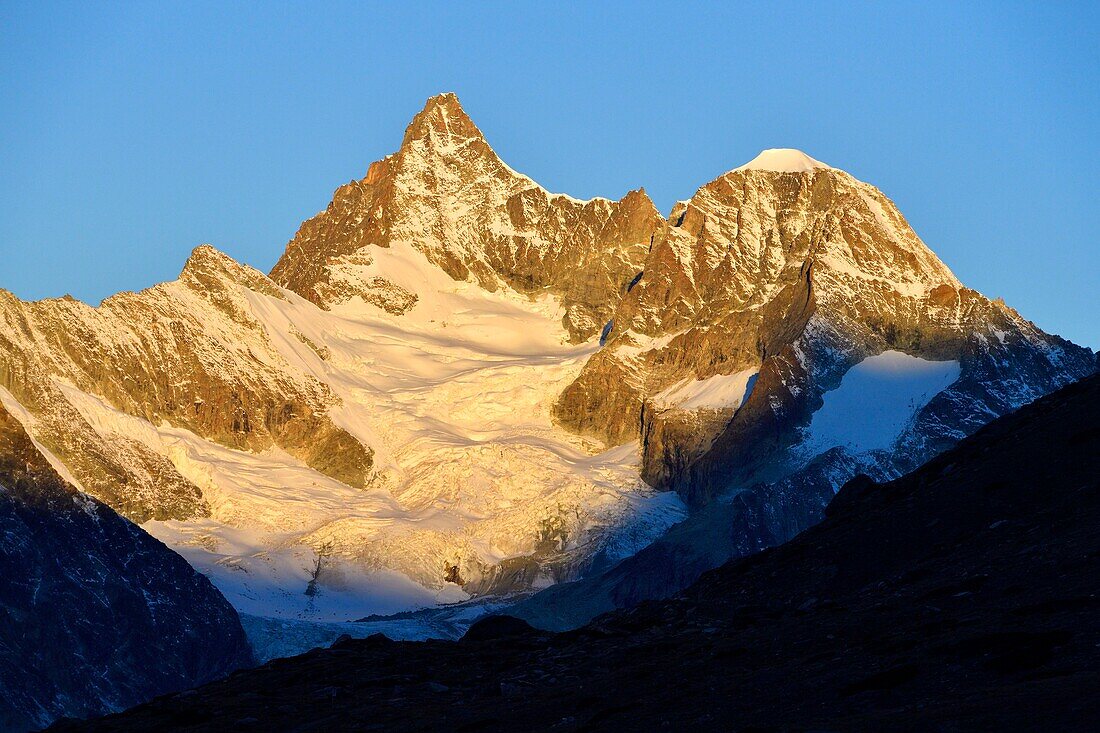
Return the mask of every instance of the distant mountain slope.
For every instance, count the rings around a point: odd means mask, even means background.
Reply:
[[[213,586],[173,552],[99,502],[71,488],[51,466],[13,416],[0,405],[0,599],[0,731],[35,730],[62,716],[91,716],[128,707],[156,695],[202,684],[250,663],[251,655],[237,614]]]
[[[157,425],[166,422],[233,449],[263,451],[277,446],[326,475],[360,488],[369,482],[373,451],[331,421],[326,412],[340,403],[329,387],[285,362],[249,306],[247,291],[282,298],[280,289],[262,274],[205,245],[194,250],[178,279],[137,293],[116,294],[95,308],[68,298],[25,303],[0,290],[0,387],[34,416],[33,435],[63,461],[83,488],[133,520],[182,519],[209,515],[208,499],[192,479],[142,438],[100,421],[81,408],[81,394],[94,396],[115,409]]]
[[[616,730],[1089,731],[1100,716],[1100,562],[1100,376],[1093,376],[1002,417],[916,471],[883,485],[862,476],[846,484],[830,505],[827,518],[789,543],[712,571],[680,597],[601,617],[582,630],[555,635],[534,631],[519,621],[497,618],[481,622],[460,642],[398,643],[376,638],[338,642],[332,648],[278,661],[183,695],[167,696],[126,713],[81,725],[59,725],[57,731],[218,730],[240,725],[408,731],[440,727],[476,730]]]

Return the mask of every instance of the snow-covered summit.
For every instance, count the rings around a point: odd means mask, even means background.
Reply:
[[[788,172],[793,173],[810,172],[816,169],[828,169],[832,167],[809,156],[800,150],[789,148],[776,148],[764,150],[752,160],[745,164],[733,170],[737,171],[756,170],[774,172]]]

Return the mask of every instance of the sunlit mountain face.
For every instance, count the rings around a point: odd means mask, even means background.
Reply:
[[[120,293],[94,308],[72,299],[24,302],[0,290],[0,399],[7,422],[72,514],[73,501],[131,534],[110,550],[165,563],[185,558],[166,573],[189,592],[154,602],[136,579],[129,589],[148,601],[134,605],[100,591],[102,577],[63,572],[43,559],[44,587],[63,581],[99,599],[104,613],[167,617],[170,630],[196,642],[163,652],[191,660],[213,645],[231,650],[192,673],[127,697],[57,685],[53,695],[100,695],[99,707],[54,705],[18,718],[26,728],[61,715],[101,712],[204,681],[247,662],[298,653],[338,638],[383,632],[392,639],[456,638],[484,614],[506,612],[545,630],[573,629],[599,614],[682,591],[708,569],[786,541],[817,523],[839,488],[859,473],[883,483],[917,468],[1000,416],[1097,371],[1093,353],[1040,330],[1010,307],[965,287],[912,230],[895,205],[878,189],[797,150],[769,150],[701,187],[664,217],[641,188],[616,200],[551,193],[500,160],[453,94],[430,98],[391,155],[368,166],[365,178],[340,186],[326,210],[302,224],[269,276],[204,245],[193,251],[178,279],[138,293]],[[39,599],[29,584],[8,605],[29,620]],[[43,524],[19,535],[24,543],[48,545],[59,531]],[[71,522],[64,531],[79,535],[93,557],[104,542]],[[106,680],[135,670],[108,659],[101,664]],[[197,626],[191,603],[218,610]],[[124,562],[111,573],[126,580],[136,567]]]

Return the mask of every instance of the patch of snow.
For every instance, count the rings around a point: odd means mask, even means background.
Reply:
[[[804,444],[809,452],[818,453],[842,445],[855,452],[890,448],[914,417],[932,398],[959,378],[961,371],[959,361],[931,361],[896,351],[887,351],[863,360],[845,374],[839,387],[825,394],[823,406],[814,414]]]
[[[758,374],[758,368],[750,368],[728,375],[717,375],[701,380],[683,380],[655,395],[652,401],[659,407],[687,410],[700,409],[736,409],[748,399]]]
[[[560,198],[565,199],[575,204],[583,206],[590,204],[597,201],[612,203],[610,199],[598,196],[587,199],[579,199],[568,194],[551,192],[536,182],[531,177],[517,171],[502,160],[499,162],[505,170],[529,184],[533,187],[542,191],[550,198]]]
[[[371,570],[339,557],[323,558],[323,586],[313,595],[306,594],[317,560],[317,550],[301,544],[279,545],[279,535],[249,529],[233,529],[215,519],[146,522],[142,527],[181,554],[190,564],[209,578],[240,612],[272,618],[338,622],[373,614],[389,614],[464,600],[469,596],[451,583],[438,590],[427,589],[400,572],[384,569]]]
[[[831,166],[816,160],[799,150],[786,148],[765,149],[752,160],[745,164],[733,170],[738,171],[756,170],[774,172],[790,172],[794,173],[811,172],[816,169],[830,169]]]
[[[241,621],[258,662],[263,663],[272,659],[300,654],[314,648],[331,646],[340,636],[346,635],[355,638],[364,638],[380,632],[392,640],[407,641],[422,641],[430,639],[454,640],[460,638],[473,622],[484,616],[506,608],[515,600],[496,597],[488,597],[464,602],[448,604],[359,621],[332,622],[270,617],[241,614]]]
[[[620,353],[627,356],[637,356],[646,352],[664,349],[677,337],[687,332],[687,328],[657,337],[645,336],[633,331],[626,331],[615,348]],[[635,345],[629,345],[622,342],[628,339]]]
[[[942,281],[921,281],[912,279],[900,280],[898,274],[894,273],[889,277],[883,277],[872,274],[861,268],[849,259],[839,256],[835,253],[827,253],[817,258],[817,262],[821,267],[818,273],[824,273],[824,276],[840,274],[856,280],[871,282],[876,281],[884,284],[903,296],[917,299],[925,297],[930,290]],[[851,291],[842,283],[838,283],[840,292]]]

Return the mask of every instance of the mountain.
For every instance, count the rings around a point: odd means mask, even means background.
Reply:
[[[209,682],[251,662],[250,650],[236,612],[206,579],[192,569],[183,559],[98,501],[79,492],[63,479],[13,414],[0,405],[0,571],[5,579],[0,585],[0,730],[13,731],[36,729],[62,716],[87,717],[124,709],[154,696]]]
[[[663,219],[643,190],[632,191],[618,201],[601,198],[581,201],[563,194],[552,194],[499,159],[452,93],[431,98],[408,126],[398,152],[370,165],[366,177],[339,188],[327,210],[304,223],[270,274],[277,283],[326,308],[357,296],[390,312],[403,313],[417,303],[417,290],[396,284],[382,268],[372,267],[379,248],[411,246],[457,281],[473,281],[491,292],[506,287],[526,294],[553,293],[565,309],[563,323],[574,343],[584,341],[599,333],[628,283],[640,270]]]
[[[583,201],[547,191],[500,160],[453,95],[440,95],[413,118],[395,153],[370,165],[364,178],[339,188],[327,209],[303,224],[268,277],[206,245],[195,249],[177,280],[90,306],[68,298],[27,303],[0,291],[0,398],[80,488],[141,525],[207,575],[235,606],[257,647],[285,650],[298,628],[465,602],[447,623],[457,633],[486,607],[526,599],[514,612],[552,629],[579,625],[595,614],[680,590],[710,567],[788,539],[816,522],[838,487],[859,472],[883,481],[910,470],[996,417],[1097,369],[1094,354],[1041,331],[1005,305],[965,288],[920,240],[882,192],[795,150],[770,151],[704,186],[663,219],[643,191]],[[402,635],[436,633],[403,616]]]
[[[943,448],[990,419],[1096,369],[1092,353],[1042,332],[1006,306],[965,287],[919,239],[890,200],[872,186],[793,150],[770,150],[699,189],[690,200],[678,204],[657,237],[644,268],[614,312],[604,348],[590,360],[556,405],[556,414],[566,425],[616,443],[640,437],[643,445],[643,477],[654,486],[675,489],[696,502],[767,475],[779,453],[818,451],[841,437],[855,444],[860,435],[816,435],[811,417],[852,367],[885,352],[896,352],[925,361],[958,361],[959,371],[947,370],[944,383],[900,438],[906,449],[925,453]],[[887,358],[877,370],[923,378],[929,368],[903,356]]]
[[[188,693],[166,696],[119,715],[81,725],[59,724],[58,731],[279,729],[492,730],[742,730],[959,731],[1092,730],[1099,714],[1097,663],[1100,659],[1100,600],[1097,595],[1100,548],[1100,376],[1092,376],[997,420],[910,474],[882,484],[862,475],[847,483],[830,504],[825,520],[786,544],[713,570],[678,597],[606,615],[580,630],[559,634],[539,632],[514,618],[493,616],[476,624],[461,642],[393,642],[383,637],[341,640],[330,648],[271,663]]]
[[[699,189],[689,201],[679,203],[657,238],[643,272],[617,307],[605,342],[555,404],[555,414],[566,427],[611,441],[641,440],[643,478],[653,486],[676,491],[699,510],[660,540],[604,575],[550,589],[514,611],[545,628],[570,628],[604,611],[676,592],[721,562],[786,541],[821,519],[823,509],[843,482],[862,472],[884,481],[911,470],[994,418],[1097,370],[1094,353],[1043,332],[1006,305],[966,288],[920,240],[891,201],[877,189],[795,150],[770,150]]]

